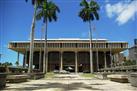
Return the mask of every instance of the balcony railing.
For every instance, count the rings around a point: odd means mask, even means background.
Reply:
[[[88,43],[49,43],[47,44],[48,48],[89,48],[90,44]],[[100,48],[98,49],[105,48],[128,48],[128,43],[94,43],[96,42],[92,43],[92,48]],[[29,46],[29,43],[10,43],[9,46],[9,48],[29,48],[30,44]],[[35,43],[34,46],[34,48],[44,48],[44,43]]]

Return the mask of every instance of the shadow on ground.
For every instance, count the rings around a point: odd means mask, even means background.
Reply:
[[[46,89],[44,90],[51,89],[57,89],[55,88],[62,89],[58,91],[66,91],[77,90],[81,89],[90,90],[98,90],[102,91],[102,89],[94,88],[93,89],[92,84],[89,85],[86,84],[82,82],[76,82],[68,84],[56,83],[55,81],[54,83],[48,82],[49,83],[42,84],[38,83],[40,84],[26,84],[24,85],[28,87],[13,88],[7,88],[4,90],[20,90],[18,91],[23,90],[35,90]],[[99,84],[93,84],[94,85],[101,85]],[[57,90],[53,90],[51,91],[55,91]]]

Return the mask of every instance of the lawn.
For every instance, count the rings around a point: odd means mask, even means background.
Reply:
[[[84,73],[79,75],[82,76],[80,77],[91,78],[96,77],[94,76],[96,75],[89,73]]]
[[[53,78],[55,74],[52,72],[48,72],[50,73],[45,74],[45,79]]]

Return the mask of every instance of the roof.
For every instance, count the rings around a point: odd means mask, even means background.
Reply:
[[[47,40],[52,41],[56,40],[54,41],[58,40],[56,41],[66,41],[64,40],[69,41],[86,41],[90,39],[86,39],[76,38],[60,38],[54,39],[56,38],[52,39],[53,38],[49,39],[51,38],[47,39]],[[106,39],[92,39],[93,41],[97,40],[97,41],[110,42],[116,43],[123,42],[128,43],[125,41],[109,41]],[[28,43],[31,41],[29,40],[27,41],[10,41],[12,42],[25,43],[27,42]],[[44,40],[46,39],[33,39],[36,41]]]
[[[50,38],[52,39],[46,39],[48,40],[88,40],[90,39],[86,39],[76,38],[60,38],[54,39]],[[107,39],[91,39],[94,40],[102,40],[107,41]],[[40,39],[34,39],[37,40],[42,40]],[[45,39],[41,39],[44,40],[45,40]]]

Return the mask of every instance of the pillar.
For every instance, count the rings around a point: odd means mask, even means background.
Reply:
[[[63,69],[63,52],[60,52],[60,71],[64,70]]]
[[[117,62],[119,62],[119,52],[118,54],[117,52],[116,57]]]
[[[16,65],[19,66],[19,51],[17,54],[17,58]]]
[[[48,71],[48,52],[46,52],[46,74]]]
[[[27,60],[27,53],[28,51],[26,49],[24,56],[24,61],[23,59],[24,63],[23,61],[23,67],[26,68]]]
[[[99,66],[98,55],[98,50],[96,50],[96,55],[97,67],[97,72],[99,70]]]
[[[78,55],[77,57],[77,52],[75,52],[75,73],[79,72],[78,71],[78,66],[77,59]]]
[[[113,55],[114,61],[114,66],[116,66],[116,54]]]
[[[39,58],[39,70],[41,71],[42,70],[41,66],[42,58],[42,49],[40,49]]]
[[[112,69],[112,57],[111,46],[110,48],[110,56],[109,54],[110,58],[110,66]]]
[[[106,52],[104,52],[104,60],[105,68],[107,68],[107,64],[106,57]]]
[[[26,53],[24,53],[23,57],[24,55],[23,60],[23,68],[25,68],[25,63],[26,57]]]

